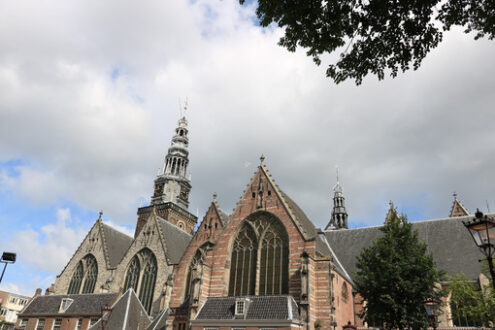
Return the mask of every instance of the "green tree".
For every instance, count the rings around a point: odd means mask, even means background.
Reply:
[[[431,294],[438,299],[446,293],[436,288],[436,284],[443,280],[443,272],[438,271],[431,255],[427,253],[427,245],[419,241],[417,231],[413,230],[405,215],[399,216],[393,211],[388,218],[386,223],[380,230],[385,234],[376,240],[372,246],[363,249],[357,260],[357,272],[355,278],[356,290],[365,302],[361,316],[368,324],[383,327],[387,329],[404,329],[409,328],[416,329],[425,328],[429,323],[423,304],[424,300]]]
[[[450,299],[452,312],[452,320],[456,326],[490,326],[489,322],[495,321],[495,293],[492,286],[488,285],[480,288],[478,284],[464,274],[457,274],[448,278],[449,282],[449,288],[451,295]]]
[[[266,27],[273,23],[285,29],[285,34],[278,43],[293,52],[299,46],[307,49],[307,55],[313,58],[314,62],[319,65],[321,61],[320,56],[326,53],[340,52],[340,57],[338,61],[327,68],[327,76],[339,83],[349,78],[354,79],[356,84],[360,84],[365,76],[371,73],[383,80],[386,70],[393,77],[397,76],[399,69],[403,72],[412,68],[417,69],[426,55],[442,41],[443,32],[454,26],[461,26],[466,33],[474,32],[475,39],[486,36],[490,39],[495,38],[495,2],[490,0],[324,0],[258,0],[257,15],[261,26]],[[239,0],[242,5],[246,0]]]

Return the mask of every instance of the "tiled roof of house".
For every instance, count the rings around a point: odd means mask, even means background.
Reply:
[[[20,314],[20,316],[37,315],[35,316],[48,315],[92,315],[99,316],[101,313],[101,308],[107,304],[111,305],[115,300],[118,294],[114,293],[108,294],[81,294],[59,295],[55,295],[35,296],[32,300]],[[61,303],[64,298],[69,298],[73,300],[69,307],[63,312],[59,312],[60,310]]]
[[[236,299],[242,298],[246,298],[250,300],[248,304],[244,319],[247,320],[300,320],[300,317],[297,305],[292,296],[288,295],[275,295],[271,296],[254,296],[232,297],[209,297],[203,305],[194,320],[221,320],[238,319],[235,314],[235,305]]]

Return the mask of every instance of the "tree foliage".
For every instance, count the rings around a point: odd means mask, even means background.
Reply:
[[[356,290],[364,300],[362,316],[369,325],[383,327],[390,329],[404,329],[409,328],[416,329],[425,328],[429,323],[424,307],[423,302],[430,294],[438,298],[446,294],[434,286],[443,279],[443,273],[437,270],[436,265],[431,255],[427,253],[426,244],[419,242],[417,233],[407,221],[405,216],[398,216],[395,212],[381,229],[384,235],[376,240],[372,246],[363,249],[357,261],[357,273],[355,277]]]
[[[392,77],[396,77],[399,71],[405,72],[411,68],[417,69],[427,54],[441,42],[444,31],[450,30],[454,26],[462,26],[466,33],[475,32],[475,39],[486,36],[490,39],[495,38],[495,2],[490,0],[307,0],[258,0],[257,15],[261,26],[266,27],[273,23],[285,29],[285,34],[278,43],[293,52],[299,46],[307,49],[307,53],[319,66],[321,62],[320,55],[340,51],[340,60],[328,67],[326,74],[338,84],[349,78],[360,84],[365,76],[371,73],[382,80],[387,70]],[[242,5],[246,0],[239,0]]]
[[[456,326],[489,326],[490,321],[495,321],[495,293],[492,286],[488,285],[481,288],[464,274],[457,274],[449,278],[449,288],[451,295],[450,299],[452,312],[452,320]]]

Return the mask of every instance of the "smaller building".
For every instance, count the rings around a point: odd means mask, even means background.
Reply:
[[[111,306],[117,298],[118,294],[114,293],[108,294],[80,294],[35,296],[19,315],[17,325],[17,329],[40,330],[63,330],[68,329],[86,330],[94,324],[101,318],[102,312],[102,308],[107,305]]]
[[[0,329],[13,329],[15,324],[17,320],[18,313],[26,306],[30,299],[30,297],[4,291],[0,291]]]
[[[209,297],[201,307],[197,315],[191,322],[191,330],[228,330],[232,329],[243,330],[265,330],[282,329],[286,330],[295,329],[302,329],[303,323],[300,316],[298,306],[292,295],[273,295],[269,296],[249,296]],[[178,330],[185,330],[185,323],[183,328]]]

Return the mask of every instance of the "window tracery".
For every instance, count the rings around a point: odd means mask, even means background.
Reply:
[[[153,300],[153,295],[156,282],[157,272],[157,263],[156,258],[152,252],[148,249],[143,249],[134,256],[128,267],[124,284],[124,292],[131,288],[136,292],[141,302],[148,313],[150,314]]]
[[[229,290],[229,295],[233,296],[258,294],[263,295],[281,294],[288,293],[288,259],[289,253],[288,236],[284,226],[275,216],[265,212],[259,212],[245,219],[234,241],[232,247]]]
[[[97,279],[98,273],[98,268],[96,259],[92,254],[88,254],[79,262],[71,280],[69,286],[68,290],[68,294],[93,293]]]

